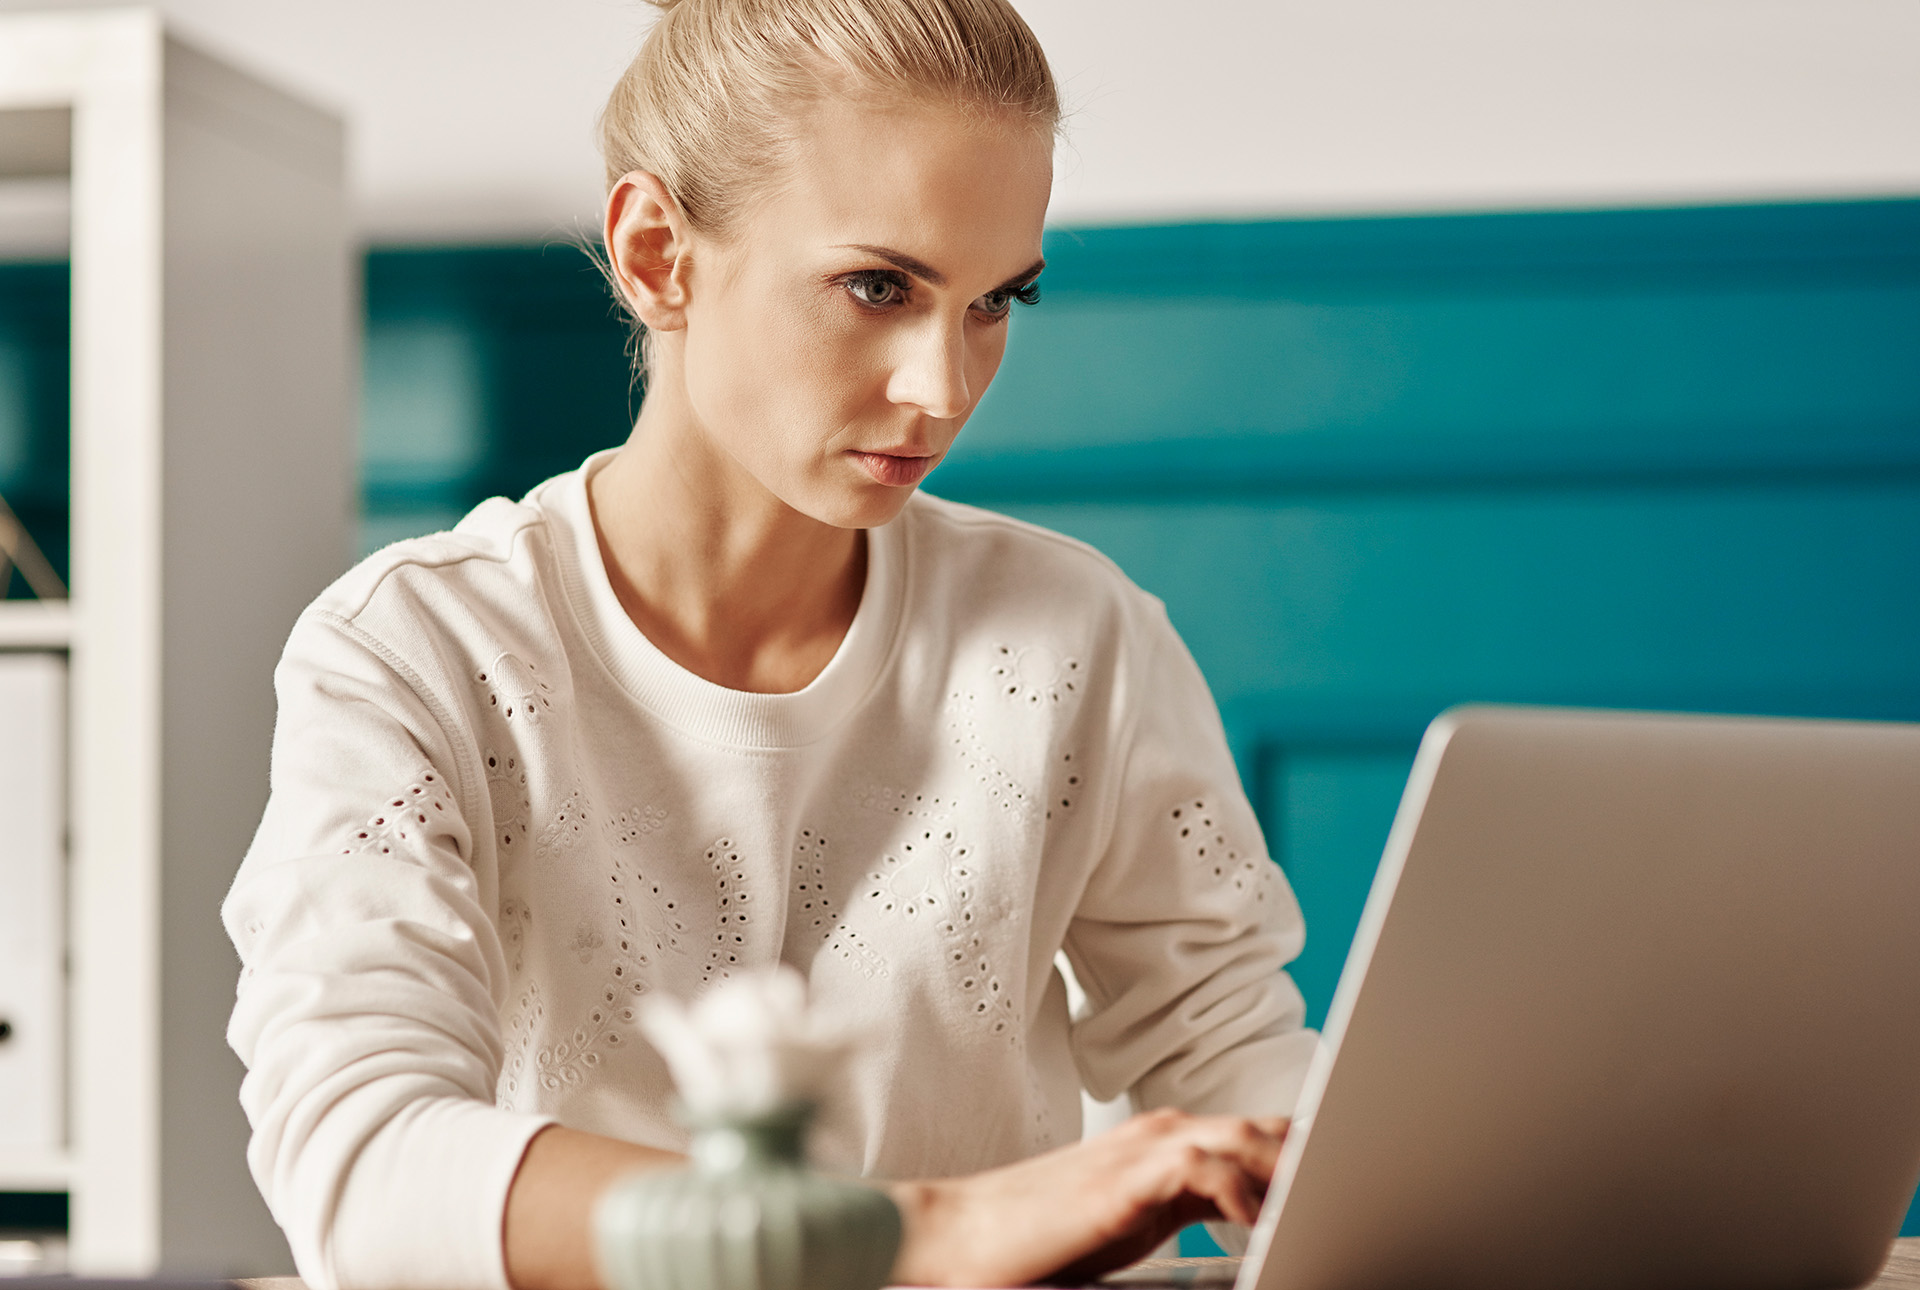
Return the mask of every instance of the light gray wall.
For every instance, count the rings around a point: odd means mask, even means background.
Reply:
[[[1651,204],[1920,192],[1920,6],[1907,0],[1302,0],[1179,3],[1102,0],[1020,0],[1079,107],[1055,210],[1068,219],[1160,218],[1204,214]]]
[[[1045,42],[1076,110],[1056,201],[1056,218],[1079,221],[1330,211],[1659,203],[1920,192],[1920,7],[1911,0],[1059,0],[1017,0]],[[595,219],[599,172],[590,137],[595,111],[652,17],[640,0],[161,0],[184,31],[295,90],[338,106],[350,120],[359,224],[366,237],[391,241],[543,236]],[[46,0],[0,0],[0,8],[46,7]]]

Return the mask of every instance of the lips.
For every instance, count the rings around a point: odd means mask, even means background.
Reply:
[[[938,455],[919,456],[856,451],[849,451],[848,455],[878,483],[891,487],[912,487],[924,479],[938,461]]]

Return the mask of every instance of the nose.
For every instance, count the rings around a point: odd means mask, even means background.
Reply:
[[[946,421],[964,415],[971,403],[966,374],[966,342],[964,321],[954,322],[930,318],[923,327],[914,328],[890,377],[886,393],[892,403],[917,407],[930,417]]]

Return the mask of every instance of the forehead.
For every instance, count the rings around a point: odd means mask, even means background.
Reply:
[[[1041,235],[1052,179],[1052,135],[1016,117],[979,114],[937,104],[835,95],[825,96],[795,118],[792,168],[748,221],[750,239],[797,249],[858,244],[884,246],[919,257],[956,279],[981,276],[997,281],[1039,258]]]

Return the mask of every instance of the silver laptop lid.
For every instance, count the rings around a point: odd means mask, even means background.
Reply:
[[[1920,1172],[1920,726],[1469,707],[1437,719],[1421,747],[1239,1284],[1242,1290],[1599,1290],[1809,1290],[1865,1283],[1883,1260]]]

